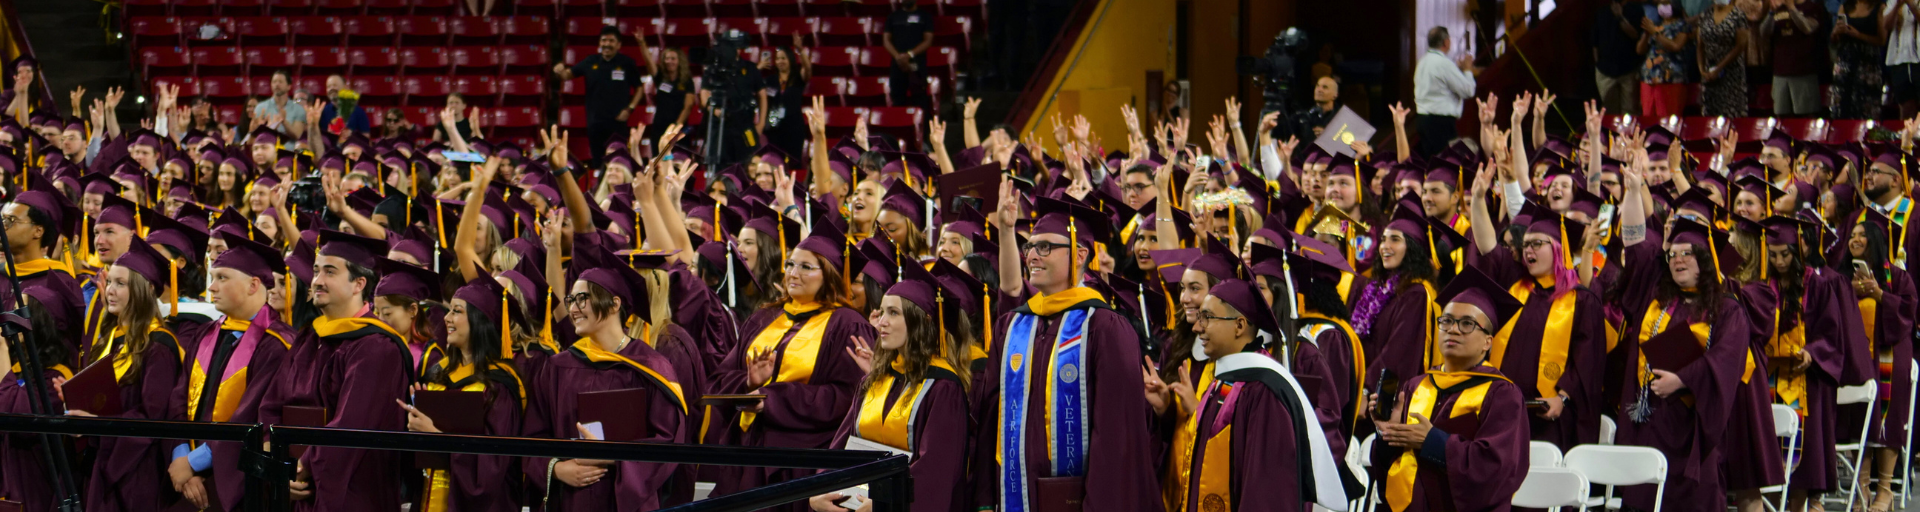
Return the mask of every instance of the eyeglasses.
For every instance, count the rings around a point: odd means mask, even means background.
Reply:
[[[1136,184],[1128,184],[1121,187],[1123,191],[1139,193],[1152,189],[1152,185],[1148,184],[1134,183]]]
[[[1201,319],[1203,322],[1220,321],[1229,321],[1238,320],[1244,317],[1224,317],[1214,316],[1212,312],[1208,311],[1201,311]]]
[[[1467,334],[1476,331],[1492,334],[1489,330],[1477,323],[1477,321],[1467,318],[1461,318],[1449,316],[1441,316],[1435,320],[1435,325],[1440,331],[1452,334]]]
[[[799,263],[789,261],[782,266],[786,273],[811,273],[820,271],[821,267],[814,264]]]
[[[1690,251],[1669,251],[1666,255],[1668,260],[1671,260],[1685,258],[1690,258],[1694,256],[1694,252]]]
[[[566,306],[570,309],[577,306],[584,307],[591,303],[591,294],[583,292],[566,296],[563,300]]]
[[[1070,248],[1073,244],[1034,241],[1021,246],[1023,252],[1030,252],[1040,257],[1048,257],[1055,249],[1062,248]]]
[[[22,219],[16,216],[7,215],[9,216],[0,216],[0,229],[9,229],[17,224],[21,223]]]
[[[1525,249],[1531,250],[1535,250],[1550,247],[1551,241],[1535,239],[1536,240],[1527,240],[1522,244]]]

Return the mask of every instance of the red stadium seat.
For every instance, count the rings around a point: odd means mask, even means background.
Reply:
[[[447,44],[447,27],[442,18],[421,16],[392,17],[395,32],[399,34],[398,46],[443,46]]]
[[[544,127],[541,111],[534,107],[511,107],[507,108],[493,109],[488,124],[494,130],[489,134],[496,139],[511,139],[531,137],[537,134],[537,130]]]
[[[889,77],[883,76],[846,77],[842,101],[846,106],[865,107],[877,107],[889,105],[888,86]]]
[[[170,15],[170,4],[165,0],[127,0],[123,1],[124,15],[129,18],[144,17],[158,17]]]
[[[391,46],[395,44],[395,34],[394,29],[389,18],[384,16],[359,16],[343,18],[342,28],[347,46]]]
[[[410,0],[364,0],[366,14],[378,16],[396,16],[413,14],[413,7]]]
[[[757,16],[766,17],[796,17],[804,15],[800,0],[755,0],[755,11]]]
[[[859,75],[878,76],[887,76],[891,73],[892,58],[883,47],[858,48],[859,54],[856,60],[856,71]]]
[[[580,129],[586,127],[586,119],[584,107],[562,107],[559,112],[558,125],[563,128],[572,129]],[[646,108],[651,111],[651,105]]]
[[[350,73],[357,76],[368,76],[393,75],[398,74],[401,68],[398,52],[393,47],[372,47],[370,48],[350,48],[347,52],[347,57],[350,68]]]
[[[791,44],[791,35],[797,31],[807,38],[813,37],[816,31],[817,20],[812,18],[790,17],[770,17],[764,19],[763,32],[770,45],[784,45]]]
[[[735,17],[731,18],[714,18],[713,33],[717,35],[724,33],[729,30],[740,30],[746,37],[749,45],[762,45],[766,44],[763,39],[763,20],[750,17]]]
[[[470,76],[490,76],[499,74],[501,64],[498,55],[492,47],[456,47],[448,49],[448,53],[454,65],[454,74]]]
[[[301,16],[286,18],[288,30],[292,34],[291,44],[298,46],[339,46],[342,41],[342,31],[338,19],[331,17],[323,17]]]
[[[837,17],[833,18],[819,18],[816,36],[819,45],[838,46],[864,46],[874,44],[869,38],[870,30],[867,21],[862,18]]]
[[[239,75],[245,71],[245,63],[239,48],[230,46],[221,47],[205,47],[191,49],[190,54],[194,61],[196,75],[204,76],[209,75]]]
[[[325,75],[304,75],[295,78],[293,81],[293,91],[303,91],[316,96],[320,96],[324,95],[326,90]]]
[[[410,14],[418,16],[450,16],[459,12],[460,1],[455,0],[403,0],[411,5]]]
[[[655,18],[663,16],[661,0],[613,0],[610,14],[615,17],[622,18]]]
[[[213,105],[213,113],[220,122],[230,124],[240,124],[245,109],[245,105]]]
[[[301,16],[312,15],[314,7],[313,0],[267,0],[266,10],[268,15],[283,16]]]
[[[623,35],[622,39],[623,43],[637,32],[642,32],[653,40],[657,40],[662,31],[666,21],[666,18],[644,18],[640,19],[620,19],[616,20],[620,31]],[[593,44],[597,45],[597,38]]]
[[[655,106],[649,104],[630,114],[628,122],[629,126],[652,125],[654,122],[657,110]]]
[[[442,76],[432,77],[408,77],[402,80],[402,86],[405,93],[404,103],[411,106],[444,106],[445,96],[452,92],[452,86],[450,80]]]
[[[248,78],[248,88],[252,96],[265,97],[273,95],[271,84],[272,74],[264,75],[250,75]]]
[[[511,15],[522,16],[554,17],[558,12],[557,0],[520,0],[501,7],[510,7],[512,11]]]
[[[452,90],[462,95],[469,106],[492,107],[497,105],[499,92],[495,80],[491,77],[469,77],[464,76],[452,78]]]
[[[830,106],[845,106],[843,96],[846,86],[846,78],[839,77],[815,76],[810,79],[805,95],[810,96],[823,96]]]
[[[843,0],[842,4],[848,10],[847,15],[852,16],[870,18],[876,17],[883,18],[890,14],[893,10],[893,6],[891,0]]]
[[[296,58],[299,64],[299,74],[304,77],[317,76],[323,77],[329,74],[338,74],[345,75],[349,70],[349,65],[346,48],[334,47],[302,47],[295,50]]]
[[[940,16],[935,18],[932,31],[935,45],[965,48],[971,48],[970,34],[972,25],[970,18],[958,16]],[[879,29],[884,32],[884,25]],[[880,21],[884,23],[884,18]]]
[[[848,11],[841,0],[799,0],[803,2],[803,10],[805,15],[811,17],[838,17],[847,16]]]
[[[177,85],[180,89],[180,95],[183,97],[195,96],[200,94],[197,78],[190,76],[181,76],[179,77],[159,77],[151,80],[153,90],[159,90],[160,87],[167,85]]]
[[[665,18],[673,19],[684,18],[704,18],[710,16],[706,0],[663,0],[662,5]]]
[[[850,135],[853,131],[860,119],[867,115],[867,109],[856,107],[834,107],[830,106],[825,109],[827,133],[830,137],[838,137]]]
[[[503,72],[510,74],[534,74],[545,75],[551,72],[548,49],[543,45],[520,45],[518,46],[504,46],[496,49],[503,67]]]
[[[242,51],[247,67],[246,75],[261,75],[283,70],[292,73],[298,66],[297,56],[290,47],[249,47]]]
[[[1843,143],[1861,141],[1870,130],[1878,124],[1874,121],[1852,120],[1831,120],[1832,127],[1828,131],[1828,138],[1823,142],[1832,143]]]
[[[132,18],[127,21],[127,30],[132,38],[131,43],[133,47],[163,46],[182,46],[184,41],[178,19],[167,17],[151,17],[149,18]]]
[[[562,105],[569,106],[578,106],[584,104],[584,81],[579,79],[560,82],[560,100]]]
[[[438,122],[438,113],[444,105],[439,106],[414,106],[398,107],[397,109],[401,111],[406,119],[413,124],[425,126],[437,126]]]
[[[712,19],[668,19],[659,34],[659,46],[669,48],[706,47],[712,45],[711,35]]]
[[[245,76],[202,76],[198,78],[200,94],[207,96],[215,103],[226,104],[241,103],[249,94],[249,85]]]
[[[217,0],[171,0],[172,15],[181,16],[213,16],[220,15]]]
[[[568,18],[566,22],[564,39],[566,45],[583,46],[598,45],[600,29],[606,24],[599,18]]]
[[[231,17],[252,16],[262,16],[265,12],[265,3],[261,0],[219,0],[219,15]]]
[[[985,5],[985,0],[940,0],[939,14],[946,16],[965,16],[984,21],[988,15]]]
[[[752,0],[708,0],[708,10],[712,16],[718,18],[741,17],[758,17]]]
[[[361,0],[314,0],[316,14],[328,16],[355,16],[364,14],[365,8]]]
[[[500,104],[504,106],[543,106],[546,93],[546,77],[542,75],[520,75],[503,77],[497,82],[500,95]]]
[[[289,42],[289,35],[284,19],[273,17],[237,17],[232,19],[232,26],[239,45],[250,47],[274,47],[287,46]]]
[[[450,72],[452,65],[451,61],[444,48],[438,47],[419,48],[411,47],[401,48],[399,57],[403,67],[403,73],[410,76],[429,75],[444,75]]]
[[[500,30],[494,18],[474,16],[463,16],[446,18],[448,31],[451,36],[450,44],[458,46],[487,45],[499,44],[500,38]]]
[[[184,48],[176,46],[158,46],[139,49],[139,57],[143,76],[151,77],[191,75],[192,71],[192,64],[188,53]]]
[[[1801,140],[1824,140],[1831,126],[1826,120],[1814,118],[1789,118],[1780,120],[1780,127],[1786,131],[1796,139]]]
[[[559,16],[566,17],[587,16],[598,17],[606,15],[603,0],[560,0],[559,9]]]
[[[1716,118],[1706,117],[1690,117],[1683,119],[1681,132],[1678,134],[1683,141],[1707,141],[1716,140],[1724,135],[1726,129],[1725,125],[1716,124]]]
[[[927,53],[926,65],[930,76],[944,76],[949,80],[953,80],[957,75],[959,57],[956,49],[949,47],[931,47]]]
[[[525,17],[516,16],[499,18],[500,27],[502,35],[502,44],[517,45],[546,45],[550,40],[549,24],[547,18]]]
[[[869,110],[869,131],[888,134],[904,140],[918,140],[920,136],[920,127],[923,117],[921,109],[914,107],[877,107]]]
[[[364,105],[391,106],[396,106],[400,104],[405,95],[405,91],[399,78],[391,76],[358,76],[350,80],[351,85],[360,95],[360,103]]]
[[[230,19],[215,17],[175,17],[181,25],[182,34],[188,46],[231,46],[235,44],[235,40],[231,26]]]
[[[858,48],[840,47],[813,47],[810,56],[814,76],[855,76],[854,69]]]

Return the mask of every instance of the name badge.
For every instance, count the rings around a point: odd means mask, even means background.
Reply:
[[[920,19],[918,15],[911,15],[907,17],[906,22],[910,24],[915,24],[920,22]]]
[[[624,81],[626,76],[625,71],[622,69],[617,68],[610,71],[610,79],[614,81]]]
[[[668,93],[673,92],[673,85],[666,83],[664,83],[659,86],[659,92]]]

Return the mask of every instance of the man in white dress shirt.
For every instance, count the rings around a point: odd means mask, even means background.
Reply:
[[[1449,143],[1457,137],[1456,123],[1461,115],[1464,101],[1474,95],[1476,84],[1472,71],[1472,56],[1463,54],[1457,61],[1448,57],[1451,47],[1451,40],[1445,27],[1436,26],[1429,30],[1427,37],[1428,52],[1417,62],[1414,79],[1417,128],[1422,137],[1417,152],[1425,156],[1433,156],[1446,148]]]

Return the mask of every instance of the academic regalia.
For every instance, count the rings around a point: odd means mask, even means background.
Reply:
[[[251,321],[225,318],[192,332],[182,331],[182,336],[190,340],[184,344],[183,377],[176,382],[174,394],[185,403],[186,420],[200,422],[255,423],[258,419],[259,405],[271,387],[272,377],[282,370],[294,333],[269,307],[263,306]],[[209,508],[220,510],[238,510],[243,504],[245,475],[240,470],[240,456],[244,448],[241,444],[230,442],[204,443],[210,451],[212,465],[201,473],[211,497]],[[195,443],[183,446],[197,450],[201,444]],[[175,457],[182,456],[176,447]]]
[[[1288,368],[1309,398],[1309,403],[1332,451],[1341,454],[1346,453],[1347,444],[1354,431],[1356,416],[1353,408],[1357,383],[1352,358],[1352,340],[1356,339],[1349,329],[1324,317],[1315,317],[1303,313],[1302,321],[1311,325],[1303,328],[1316,330],[1310,343],[1300,343],[1292,349],[1292,359]]]
[[[98,445],[93,470],[86,487],[85,500],[89,510],[117,510],[136,511],[159,510],[178,501],[178,493],[172,489],[166,470],[172,459],[169,444],[160,439],[136,437],[100,437],[91,440]],[[120,383],[122,413],[108,418],[178,421],[185,418],[185,396],[174,397],[174,384],[182,377],[180,348],[172,333],[162,329],[156,324],[148,337],[148,345],[141,357],[142,365],[138,376],[126,375],[133,355],[127,352],[127,338],[116,328],[110,351],[112,360],[102,359],[100,364],[113,364]]]
[[[1836,395],[1845,363],[1846,346],[1867,343],[1849,279],[1830,269],[1812,268],[1805,272],[1800,318],[1780,318],[1770,344],[1769,371],[1775,378],[1772,388],[1780,401],[1794,406],[1802,412],[1802,447],[1809,448],[1798,457],[1799,464],[1790,477],[1793,489],[1829,492],[1838,488],[1837,455],[1833,449],[1839,441]],[[1802,371],[1791,370],[1794,351],[1804,351],[1812,357],[1812,364]]]
[[[731,394],[754,392],[768,396],[760,413],[715,410],[711,428],[725,428],[724,442],[729,445],[789,448],[827,448],[835,443],[837,430],[854,399],[854,389],[864,375],[845,352],[854,336],[875,340],[875,331],[857,311],[843,307],[826,308],[818,304],[793,302],[783,305],[764,308],[742,323],[743,339],[714,370],[708,385],[710,393]],[[713,494],[717,496],[789,480],[804,475],[799,470],[742,466],[723,469]],[[773,381],[754,390],[747,382],[747,362],[754,356],[769,351],[776,351]]]
[[[936,356],[920,383],[906,382],[900,358],[889,368],[876,370],[887,373],[874,381],[869,389],[856,396],[835,437],[833,448],[844,448],[848,437],[855,436],[911,453],[910,471],[914,479],[912,509],[916,511],[945,512],[971,511],[966,485],[968,456],[968,394],[957,373]]]
[[[54,449],[67,451],[67,442],[60,436],[13,432],[1,434],[4,445],[0,447],[0,496],[22,503],[24,510],[32,512],[52,512],[63,497],[57,494],[52,478],[53,474],[40,447],[43,440],[52,438],[57,444]],[[19,374],[19,364],[0,377],[0,412],[11,414],[32,414],[31,392]],[[41,384],[49,394],[47,398],[49,411],[57,412],[64,410],[64,405],[53,391],[53,379],[70,379],[74,373],[64,365],[54,365],[49,361],[49,368],[43,372],[44,380]]]
[[[1735,293],[1749,321],[1750,342],[1747,357],[1754,364],[1736,383],[1733,406],[1729,422],[1721,427],[1723,439],[1720,450],[1720,484],[1726,490],[1746,490],[1784,484],[1786,480],[1785,461],[1771,415],[1773,396],[1768,369],[1767,341],[1774,338],[1778,304],[1781,299],[1769,283],[1743,284]]]
[[[576,439],[583,437],[577,426],[580,419],[577,402],[581,393],[644,388],[658,391],[649,395],[646,437],[626,441],[650,443],[687,443],[693,434],[685,420],[687,402],[696,391],[683,389],[666,357],[642,340],[630,340],[617,352],[608,352],[590,338],[581,338],[562,353],[551,357],[540,377],[529,385],[530,399],[522,435],[531,438]],[[624,461],[613,464],[604,480],[581,488],[571,487],[550,476],[552,459],[529,457],[522,464],[523,472],[531,484],[529,501],[544,500],[548,511],[653,510],[660,507],[663,487],[679,465]]]
[[[1920,294],[1910,272],[1891,267],[1888,271],[1890,283],[1884,283],[1882,297],[1877,304],[1871,298],[1859,298],[1857,303],[1867,334],[1878,357],[1880,391],[1885,407],[1875,406],[1875,413],[1884,415],[1871,418],[1875,425],[1870,434],[1875,444],[1888,447],[1903,446],[1909,435],[1904,419],[1908,416],[1908,402],[1915,385],[1910,376],[1910,365],[1914,364],[1914,344],[1912,338],[1916,322],[1916,304],[1920,304]]]
[[[1590,290],[1578,285],[1563,295],[1533,278],[1508,247],[1502,245],[1483,255],[1476,265],[1498,283],[1510,285],[1509,292],[1525,304],[1501,338],[1497,337],[1489,364],[1499,368],[1520,390],[1524,399],[1533,400],[1558,395],[1545,390],[1564,392],[1569,398],[1559,418],[1552,420],[1528,414],[1532,440],[1550,442],[1565,450],[1577,445],[1598,443],[1601,412],[1605,410],[1602,391],[1606,342],[1602,334],[1605,328],[1601,299]],[[1569,225],[1567,234],[1572,237],[1576,232]]]
[[[56,292],[47,296],[58,298],[43,305],[56,322],[63,341],[67,343],[69,353],[78,353],[82,345],[79,324],[86,316],[86,302],[80,293],[80,283],[74,276],[72,269],[57,259],[41,258],[30,261],[17,262],[15,269],[22,289],[43,288]],[[11,280],[0,278],[0,308],[11,310],[18,307],[15,300],[16,295]]]
[[[1433,285],[1421,280],[1402,281],[1396,280],[1381,280],[1370,283],[1366,288],[1362,300],[1362,308],[1367,300],[1364,296],[1378,293],[1387,294],[1372,321],[1372,329],[1361,337],[1369,367],[1366,376],[1369,390],[1378,382],[1383,370],[1392,370],[1398,378],[1405,382],[1425,372],[1426,364],[1431,357],[1433,322],[1439,309],[1434,303],[1435,291]],[[1355,322],[1360,321],[1360,312],[1355,310]]]
[[[1168,511],[1198,512],[1218,510],[1304,511],[1309,509],[1317,479],[1302,470],[1338,471],[1330,448],[1308,446],[1321,441],[1309,439],[1306,417],[1312,404],[1303,402],[1305,391],[1294,389],[1302,385],[1284,376],[1279,365],[1261,353],[1240,353],[1226,356],[1216,364],[1214,384],[1196,391],[1202,403],[1196,413],[1197,426],[1190,463],[1177,469],[1192,482],[1177,502],[1169,505]],[[1316,468],[1312,463],[1315,448],[1321,450],[1330,468]],[[1333,489],[1339,489],[1337,472],[1333,474]],[[1344,501],[1344,495],[1329,497],[1331,501]]]
[[[672,287],[673,319],[675,324],[686,330],[708,367],[717,366],[739,341],[740,333],[731,309],[727,308],[722,298],[689,271],[682,267],[671,270]]]
[[[1530,426],[1521,390],[1494,367],[1482,365],[1466,372],[1446,372],[1437,367],[1402,384],[1399,394],[1408,414],[1419,413],[1433,421],[1433,428],[1419,450],[1401,449],[1381,440],[1373,443],[1371,473],[1386,499],[1386,509],[1395,512],[1422,511],[1510,511],[1512,496],[1525,478],[1528,466]]]
[[[294,364],[314,363],[310,386],[312,405],[324,408],[328,417],[325,427],[367,430],[406,431],[406,419],[390,405],[407,397],[409,385],[415,380],[412,361],[401,335],[370,315],[340,319],[321,316],[298,335]],[[300,457],[312,475],[313,499],[296,502],[296,510],[324,512],[397,508],[403,500],[395,483],[407,458],[396,452],[313,446]]]
[[[427,481],[429,502],[415,502],[413,509],[427,511],[475,512],[480,511],[513,512],[521,509],[518,493],[522,486],[520,458],[510,456],[456,453],[446,455],[449,462],[446,470],[433,470]],[[450,385],[428,382],[422,382],[422,389],[430,391],[455,390],[486,393],[485,435],[505,437],[519,436],[524,422],[523,411],[527,392],[509,365],[489,370],[486,375],[476,374],[471,363],[449,370],[444,369],[444,360],[434,366],[434,371],[447,371]]]
[[[1630,365],[1622,374],[1617,444],[1647,446],[1661,450],[1669,462],[1669,476],[1664,499],[1667,507],[1695,510],[1717,510],[1724,507],[1725,495],[1719,480],[1719,447],[1737,399],[1737,386],[1745,372],[1751,324],[1731,293],[1718,297],[1699,297],[1656,304],[1655,291],[1666,270],[1662,245],[1657,238],[1625,248],[1623,266],[1647,271],[1628,274],[1622,282],[1625,318],[1619,346]],[[1645,327],[1659,327],[1662,332],[1672,329],[1691,329],[1710,333],[1703,341],[1705,355],[1675,373],[1689,388],[1662,399],[1648,390],[1646,398],[1652,409],[1643,423],[1633,420],[1627,412],[1636,404],[1646,373],[1642,366],[1640,344],[1655,335]],[[1628,487],[1622,492],[1626,507],[1652,509],[1654,488]],[[1696,301],[1716,300],[1718,313],[1711,323],[1696,322],[1700,308]],[[1695,256],[1702,261],[1701,279],[1716,278],[1708,258]],[[1735,250],[1730,247],[1713,249],[1724,258]]]

